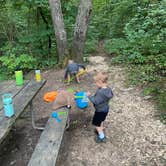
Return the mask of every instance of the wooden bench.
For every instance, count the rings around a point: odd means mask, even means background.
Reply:
[[[0,91],[1,95],[5,93],[12,93],[13,97],[13,102],[15,113],[14,117],[8,118],[4,116],[3,107],[2,101],[0,101],[0,144],[2,143],[5,138],[16,121],[24,111],[27,106],[30,105],[32,110],[32,101],[33,99],[41,88],[42,88],[46,81],[44,80],[40,82],[36,82],[35,80],[31,81],[25,81],[24,85],[22,86],[17,86],[15,85],[15,81],[9,81],[0,83]],[[33,124],[34,123],[34,119],[32,119]]]
[[[68,116],[68,111],[70,111],[66,108],[62,108],[56,111],[60,114],[60,113],[63,115],[59,115],[59,116],[62,121],[58,123],[55,118],[50,117],[47,123],[45,128],[40,137],[38,144],[37,144],[35,149],[28,164],[28,166],[55,166],[58,154],[63,136],[65,129],[66,123],[69,121]]]

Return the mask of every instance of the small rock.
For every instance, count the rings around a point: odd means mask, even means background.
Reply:
[[[14,165],[16,162],[16,160],[13,161],[12,162],[11,160],[10,165]]]
[[[149,142],[152,144],[156,144],[157,142],[153,140]]]
[[[150,96],[146,96],[142,98],[145,100],[147,100],[153,97],[149,95]]]
[[[12,154],[13,153],[17,152],[17,149],[13,149],[15,150],[12,150]]]
[[[116,113],[122,113],[122,110],[120,109],[116,110],[113,111]]]
[[[151,155],[153,151],[151,150],[153,149],[147,148],[146,150],[146,154],[147,152],[150,156]]]
[[[166,161],[166,153],[164,153],[163,157]]]
[[[153,140],[151,141],[159,142],[157,143],[162,142],[162,138],[160,136],[153,138]]]
[[[133,88],[129,88],[125,89],[121,89],[121,91],[126,92],[131,91],[129,90],[133,90]]]

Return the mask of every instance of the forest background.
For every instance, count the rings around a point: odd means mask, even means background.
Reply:
[[[99,42],[103,43],[104,50],[110,57],[110,63],[124,65],[129,71],[129,83],[143,88],[142,95],[149,96],[155,101],[159,111],[159,115],[162,121],[164,122],[166,118],[166,70],[166,0],[93,0],[93,7],[88,28],[83,56],[87,57],[96,52]],[[10,79],[13,78],[14,71],[21,68],[26,73],[35,69],[41,69],[58,68],[58,59],[57,46],[51,15],[49,4],[48,0],[1,0],[0,5],[0,80]],[[61,3],[63,16],[69,46],[69,48],[73,47],[70,44],[73,39],[73,33],[79,4],[79,0],[62,0]]]

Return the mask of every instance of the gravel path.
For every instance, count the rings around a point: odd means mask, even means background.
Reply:
[[[87,121],[87,125],[81,126],[71,131],[66,132],[59,159],[59,163],[58,166],[127,166],[166,166],[166,126],[159,121],[154,118],[155,109],[152,103],[146,100],[140,96],[140,91],[134,87],[130,87],[126,88],[125,85],[126,74],[124,68],[118,66],[114,66],[108,67],[108,64],[106,63],[107,59],[98,56],[89,58],[91,62],[88,68],[90,71],[103,69],[109,72],[110,77],[109,84],[113,89],[114,94],[114,98],[110,103],[110,112],[107,118],[105,123],[106,127],[107,143],[105,144],[95,144],[94,137],[93,128],[90,123],[90,121]],[[93,114],[93,111],[90,111],[90,118]]]

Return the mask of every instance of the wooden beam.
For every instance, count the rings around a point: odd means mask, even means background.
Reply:
[[[58,113],[60,114],[59,116],[62,121],[58,123],[55,118],[50,117],[46,125],[45,129],[42,133],[40,137],[39,141],[36,147],[28,164],[28,166],[38,166],[36,165],[45,166],[55,166],[58,154],[65,129],[66,124],[68,116],[68,109],[64,108],[62,108],[57,111],[58,112],[65,112],[63,113]]]

